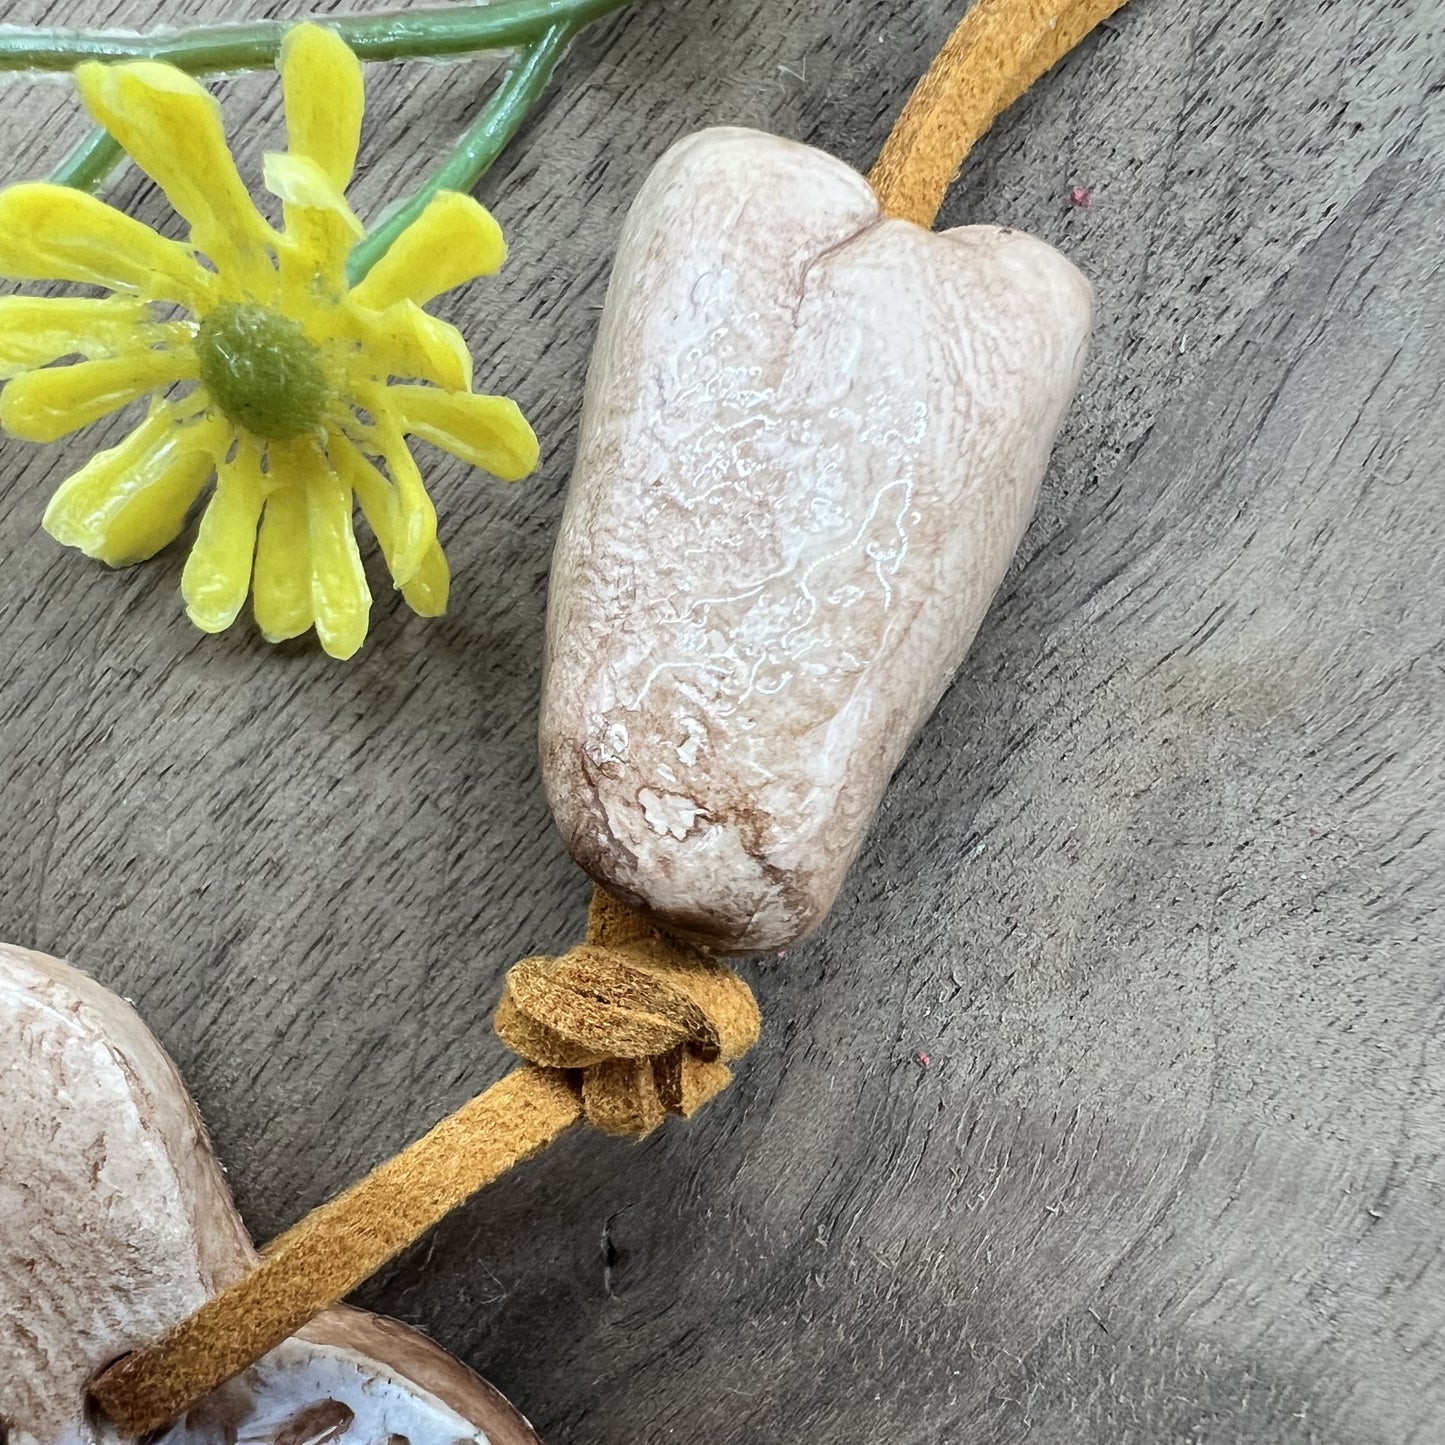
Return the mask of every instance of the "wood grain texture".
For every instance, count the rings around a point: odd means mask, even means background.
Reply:
[[[973,156],[939,223],[1006,222],[1058,244],[1096,284],[1094,349],[1031,532],[960,679],[904,762],[832,922],[783,969],[756,970],[765,1036],[722,1101],[640,1146],[580,1135],[472,1204],[362,1293],[362,1302],[421,1326],[504,1389],[553,1445],[772,1440],[1429,1445],[1445,1431],[1442,953],[1445,507],[1440,486],[1445,11],[1431,0],[1325,3],[1138,0],[1002,121]],[[180,552],[123,575],[58,550],[37,529],[49,487],[95,440],[46,451],[0,444],[0,618],[7,660],[0,700],[0,937],[72,958],[135,1000],[197,1095],[252,1232],[267,1237],[457,1105],[504,1067],[486,1023],[507,963],[576,941],[588,891],[554,835],[537,780],[534,737],[546,567],[570,460],[584,365],[623,208],[665,145],[705,123],[761,125],[868,166],[896,109],[962,8],[916,0],[647,0],[578,43],[546,108],[484,187],[514,246],[510,268],[447,307],[477,346],[479,385],[516,394],[545,441],[541,476],[506,492],[437,457],[430,468],[457,581],[449,618],[424,624],[383,598],[361,660],[342,668],[305,646],[197,637],[179,607]],[[376,71],[357,205],[369,214],[459,129],[491,68],[485,63]],[[6,176],[33,175],[80,132],[63,87],[0,89]],[[7,18],[151,21],[150,0],[19,0]],[[226,86],[253,162],[278,120],[276,88],[255,77]],[[262,14],[261,4],[184,0],[166,14]],[[165,208],[130,177],[115,195],[152,220]]]

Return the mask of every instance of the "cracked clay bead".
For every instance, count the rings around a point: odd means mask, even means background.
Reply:
[[[541,734],[544,785],[567,848],[594,880],[691,940],[724,953],[782,949],[814,930],[830,908],[896,765],[961,663],[1031,515],[1054,438],[1076,387],[1091,317],[1090,286],[1047,244],[1010,230],[976,225],[935,234],[884,215],[864,178],[827,154],[759,132],[715,128],[676,144],[653,170],[630,212],[621,240],[587,384],[579,448],[552,572]]]

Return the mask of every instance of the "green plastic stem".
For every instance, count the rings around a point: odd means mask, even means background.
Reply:
[[[51,179],[55,183],[93,192],[102,184],[124,158],[124,150],[105,130],[95,129],[72,150],[52,172]]]
[[[361,279],[402,232],[412,224],[439,190],[470,192],[520,128],[530,108],[546,86],[573,37],[585,23],[574,20],[553,25],[542,38],[522,52],[492,96],[440,166],[417,191],[388,209],[372,231],[355,246],[348,260],[348,277],[353,286]]]
[[[494,4],[466,4],[324,19],[364,61],[457,55],[480,50],[511,48],[539,43],[558,23],[585,25],[627,5],[631,0],[500,0]],[[285,31],[297,22],[290,20],[208,26],[151,37],[120,31],[0,26],[0,71],[24,70],[65,71],[84,61],[162,60],[190,72],[234,71],[274,64]]]

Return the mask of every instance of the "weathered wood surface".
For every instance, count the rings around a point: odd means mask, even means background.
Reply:
[[[768,1025],[734,1088],[699,1119],[635,1147],[580,1135],[464,1209],[363,1293],[361,1302],[423,1327],[507,1392],[554,1445],[668,1440],[1427,1443],[1445,1436],[1442,889],[1445,878],[1445,492],[1440,488],[1444,14],[1436,3],[1139,0],[1002,123],[977,153],[941,222],[1008,221],[1060,245],[1096,281],[1097,343],[1032,531],[961,678],[899,771],[873,839],[822,936],[754,976]],[[195,635],[179,608],[180,553],[119,576],[52,546],[36,523],[58,471],[95,441],[42,452],[3,443],[0,937],[70,958],[133,999],[181,1067],[213,1130],[248,1226],[264,1238],[458,1104],[504,1065],[486,1024],[506,963],[578,936],[587,889],[554,835],[537,782],[534,737],[546,566],[571,455],[583,368],[623,207],[662,148],[704,122],[760,124],[865,165],[959,5],[646,0],[580,43],[545,110],[484,188],[514,243],[510,269],[448,308],[476,341],[481,379],[518,396],[545,440],[542,475],[507,492],[436,458],[432,470],[457,583],[450,617],[425,624],[383,601],[360,661],[340,667],[307,646]],[[378,71],[359,206],[372,211],[464,122],[486,66]],[[0,90],[6,177],[35,174],[78,132],[66,92],[51,85]],[[150,21],[149,0],[18,0],[6,18]],[[254,78],[230,87],[253,158],[278,113],[275,89]],[[190,0],[166,13],[262,13],[262,5]],[[131,178],[116,193],[148,218],[164,208]]]

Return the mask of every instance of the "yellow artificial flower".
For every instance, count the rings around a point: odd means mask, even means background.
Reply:
[[[52,536],[116,567],[140,561],[176,539],[207,481],[216,478],[181,585],[190,618],[209,633],[231,625],[253,587],[255,621],[270,642],[294,637],[313,627],[330,655],[349,658],[364,641],[371,600],[353,530],[353,501],[361,505],[397,586],[417,613],[436,616],[445,609],[450,574],[437,538],[435,512],[405,438],[418,436],[507,481],[521,479],[537,464],[538,442],[513,401],[471,393],[472,361],[460,332],[421,309],[433,296],[501,267],[506,249],[496,220],[468,195],[440,192],[356,286],[347,287],[346,258],[363,230],[342,193],[353,173],[363,106],[362,67],[333,32],[308,23],[288,31],[281,58],[288,149],[265,157],[265,186],[283,203],[284,231],[277,232],[255,208],[227,147],[218,102],[195,80],[164,63],[82,64],[75,79],[87,109],[159,185],[190,228],[189,244],[171,240],[87,194],[49,183],[22,184],[0,191],[0,277],[94,284],[114,293],[105,297],[0,297],[0,426],[23,439],[48,442],[149,395],[148,416],[118,445],[99,454],[60,486],[43,518]]]

